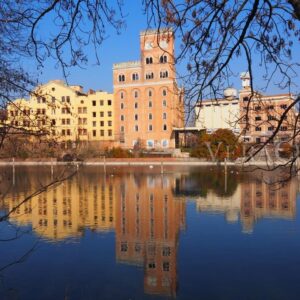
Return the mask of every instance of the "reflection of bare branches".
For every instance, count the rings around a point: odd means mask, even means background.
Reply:
[[[0,268],[0,272],[2,272],[8,268],[14,265],[19,264],[25,262],[32,253],[33,253],[37,246],[38,242],[38,240],[32,247],[21,256],[17,259],[10,263]]]
[[[12,208],[9,212],[4,215],[0,217],[0,222],[7,220],[12,213],[16,211],[19,207],[34,197],[45,192],[51,188],[56,186],[56,185],[61,183],[64,181],[69,179],[74,176],[77,172],[77,170],[71,172],[70,174],[66,175],[65,174],[65,170],[63,170],[63,172],[55,179],[49,183],[47,184],[42,186],[42,187],[23,199],[22,201]]]

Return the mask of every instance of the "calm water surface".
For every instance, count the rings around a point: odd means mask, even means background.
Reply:
[[[283,185],[270,185],[277,178],[275,174],[264,174],[260,172],[241,173],[230,168],[226,179],[222,169],[200,168],[165,169],[162,175],[159,167],[151,168],[107,168],[105,175],[101,167],[83,167],[71,178],[20,204],[24,199],[50,182],[63,172],[72,172],[61,168],[55,168],[52,175],[49,167],[16,168],[14,178],[11,168],[0,168],[0,211],[2,216],[10,212],[8,219],[0,222],[0,299],[163,299],[167,298],[186,299],[300,299],[300,217],[298,211],[298,179],[293,180]]]

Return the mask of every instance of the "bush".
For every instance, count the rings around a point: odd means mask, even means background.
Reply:
[[[128,158],[133,156],[131,152],[127,150],[123,149],[119,147],[114,147],[111,149],[106,149],[105,152],[105,156],[109,158]]]

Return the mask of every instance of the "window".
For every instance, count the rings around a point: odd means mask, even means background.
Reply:
[[[93,132],[93,137],[96,137],[96,130],[91,131]]]
[[[150,89],[148,92],[148,96],[151,97],[152,97],[152,91]]]
[[[70,96],[66,96],[66,102],[69,103],[70,103]]]
[[[261,106],[255,106],[254,110],[255,108],[255,111],[260,111],[261,110]]]
[[[249,100],[249,97],[243,97],[243,101],[246,102],[250,101]]]
[[[162,95],[165,96],[167,95],[167,91],[165,89],[162,91]]]
[[[100,136],[103,137],[104,135],[104,130],[100,130]]]
[[[120,99],[124,99],[124,93],[122,91],[120,94]]]
[[[285,126],[281,126],[280,129],[280,131],[287,131],[287,127]]]
[[[163,126],[163,130],[166,131],[167,131],[167,125],[165,123]]]
[[[124,82],[125,80],[125,75],[121,74],[120,74],[118,78],[119,78],[119,82]]]
[[[261,131],[261,127],[255,127],[255,131]]]
[[[161,71],[160,74],[160,78],[167,78],[168,76],[168,71]]]
[[[108,113],[107,111],[108,117],[112,117],[112,111],[108,111]]]
[[[163,262],[163,271],[164,271],[168,272],[170,268],[170,263],[168,262]]]
[[[108,136],[112,136],[112,130],[110,128],[108,131]]]
[[[55,97],[52,97],[52,103],[55,103]]]
[[[134,128],[137,133],[138,131],[138,125],[134,125],[136,126]]]
[[[139,120],[138,119],[138,115],[136,113],[134,117],[135,121]]]
[[[148,118],[150,120],[152,120],[153,116],[152,117],[152,113],[149,113]]]
[[[100,100],[100,106],[103,106],[104,104],[104,100]]]
[[[124,109],[124,103],[121,103],[120,106],[121,109]]]
[[[167,63],[167,57],[168,56],[164,55],[160,57],[160,63]]]
[[[260,121],[261,119],[261,117],[260,116],[256,116],[255,119],[255,121]]]
[[[65,102],[65,96],[62,96],[61,99],[62,102]]]
[[[137,73],[133,73],[132,76],[132,80],[134,81],[139,80],[139,75]]]
[[[267,109],[272,110],[274,109],[274,105],[269,105],[267,108]]]
[[[121,126],[120,129],[121,133],[122,132],[126,131],[124,130],[124,126]]]
[[[287,108],[287,105],[286,104],[282,104],[281,103],[280,108],[285,109]]]
[[[112,121],[108,121],[108,126],[112,126]]]
[[[148,129],[148,131],[152,131],[153,129],[153,128],[152,124],[149,124]]]
[[[154,141],[152,140],[147,140],[147,148],[154,148]]]
[[[104,125],[104,121],[100,121],[100,126],[103,127]]]
[[[108,106],[111,106],[112,104],[112,100],[108,100]]]
[[[138,91],[134,91],[134,98],[138,98]]]
[[[163,100],[163,105],[162,103],[163,107],[165,107],[167,106],[167,104],[166,100]]]
[[[166,120],[167,116],[167,114],[165,113],[163,113],[163,119]]]
[[[100,113],[100,117],[104,117],[104,112],[102,110]]]
[[[124,115],[121,115],[120,117],[121,121],[124,121],[125,117],[124,119]]]
[[[148,268],[151,269],[155,269],[156,267],[156,266],[155,262],[152,262],[148,264]]]
[[[154,73],[153,72],[149,72],[147,73],[146,74],[146,80],[153,79],[154,77]]]
[[[94,112],[92,113],[93,117],[96,117],[96,112]]]
[[[94,99],[92,102],[92,106],[96,106],[96,101]]]
[[[152,101],[149,101],[148,105],[150,109],[151,107],[152,109]]]
[[[96,127],[96,121],[93,121],[92,124],[93,127]]]
[[[153,58],[151,57],[146,57],[146,64],[152,64],[153,62]]]
[[[139,103],[135,102],[134,107],[136,110],[138,108],[138,104]]]
[[[269,121],[272,120],[276,120],[276,117],[271,115],[268,115],[268,119]]]
[[[162,254],[164,256],[170,256],[171,254],[171,248],[169,247],[163,247]]]
[[[270,126],[269,128],[268,126],[268,131],[274,131],[274,126]]]
[[[71,134],[71,133],[70,129],[67,129],[66,132],[69,137]]]
[[[162,147],[166,148],[167,146],[168,148],[168,140],[165,139],[161,141]]]

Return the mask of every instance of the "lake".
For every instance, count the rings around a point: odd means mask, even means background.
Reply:
[[[300,299],[300,218],[297,208],[299,204],[299,183],[297,177],[287,182],[279,182],[280,172],[244,171],[228,167],[226,177],[223,168],[203,167],[165,167],[162,174],[160,166],[146,167],[107,167],[104,173],[103,167],[80,167],[78,171],[72,167],[16,167],[14,173],[11,167],[0,167],[0,299],[167,299]]]

